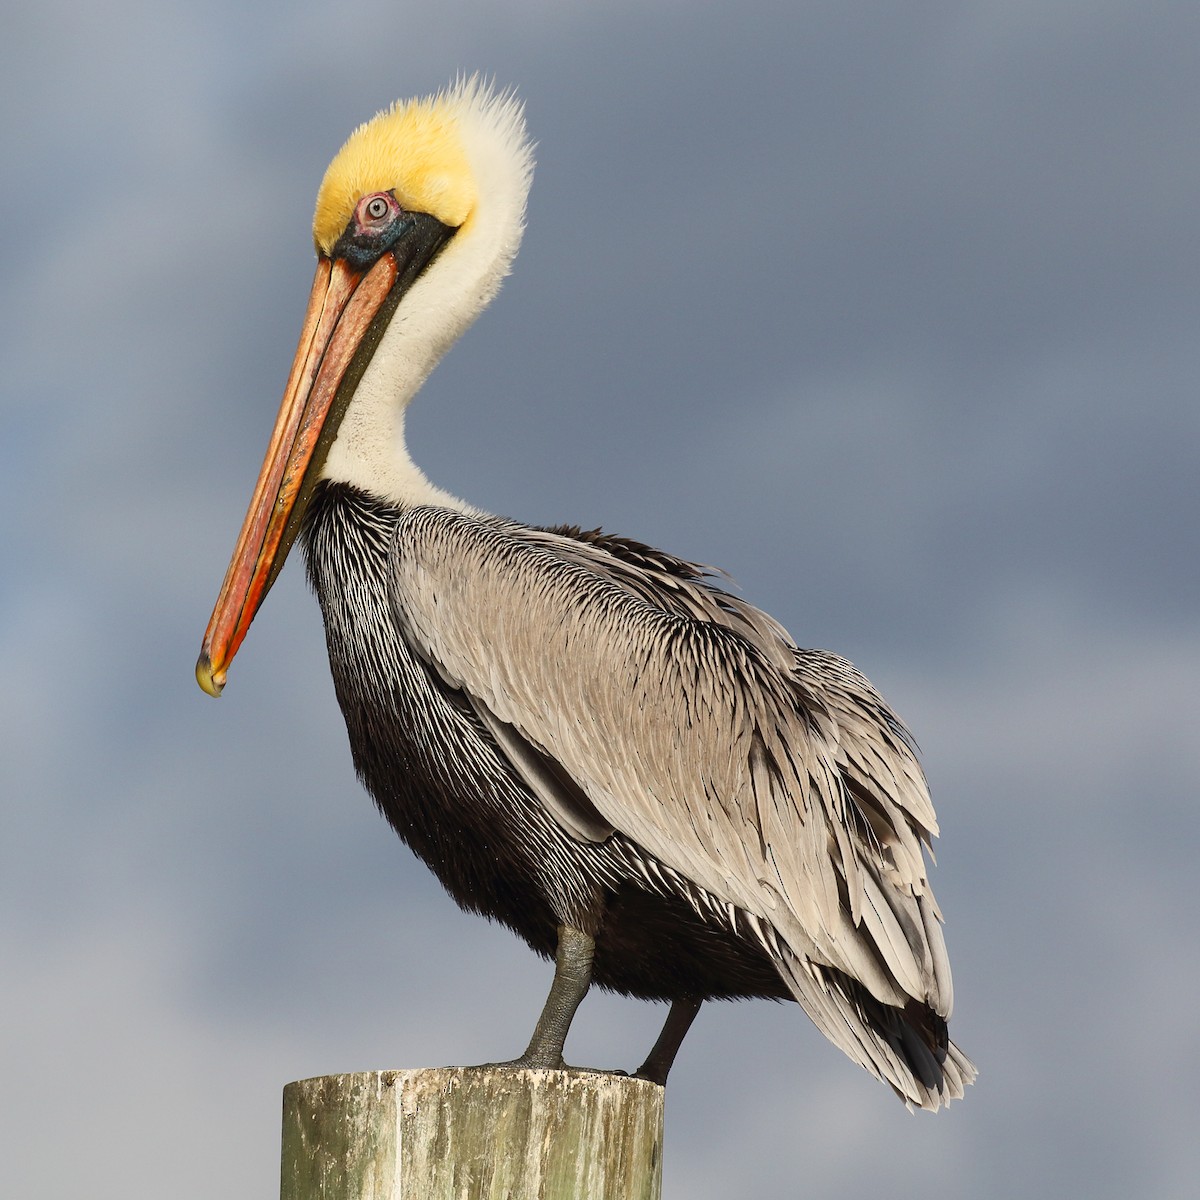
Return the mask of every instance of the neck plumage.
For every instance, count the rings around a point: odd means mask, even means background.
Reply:
[[[322,479],[348,484],[376,498],[402,506],[435,505],[467,510],[470,506],[431,483],[410,458],[404,436],[406,408],[444,353],[474,318],[484,304],[446,303],[445,286],[435,271],[417,282],[399,304],[348,404],[322,470]]]
[[[495,294],[519,241],[520,225],[503,236],[480,237],[488,231],[486,226],[458,232],[399,302],[351,398],[322,471],[322,479],[347,483],[377,498],[406,506],[433,504],[471,511],[467,504],[431,484],[409,457],[404,439],[404,415],[408,405],[446,351],[471,324]]]
[[[404,435],[405,407],[392,397],[372,391],[364,393],[361,383],[346,412],[323,469],[322,477],[333,482],[345,483],[379,499],[405,507],[432,505],[468,510],[470,506],[432,483],[410,458]]]

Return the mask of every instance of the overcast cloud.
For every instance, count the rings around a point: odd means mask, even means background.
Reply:
[[[946,1114],[914,1116],[831,1048],[793,1005],[708,1006],[683,1049],[669,1091],[666,1195],[674,1200],[761,1196],[1190,1198],[1200,1173],[1195,852],[1198,784],[1200,329],[1200,7],[1164,1],[949,3],[470,3],[434,8],[378,3],[43,3],[8,14],[0,58],[4,126],[0,192],[10,228],[0,294],[4,387],[0,733],[3,1195],[200,1199],[276,1194],[280,1086],[313,1073],[491,1060],[520,1051],[550,975],[509,933],[461,914],[389,832],[354,779],[313,600],[292,562],[259,616],[218,705],[195,688],[191,667],[255,477],[295,343],[312,269],[309,221],[320,173],[350,129],[385,104],[479,69],[520,90],[539,152],[525,245],[501,298],[431,378],[410,419],[414,454],[436,482],[480,505],[524,520],[595,523],[724,568],[803,643],[845,652],[873,678],[917,733],[944,828],[935,878],[956,973],[955,1037],[981,1066],[978,1085]],[[641,1060],[662,1012],[596,994],[585,1003],[567,1051],[575,1061],[627,1067]]]

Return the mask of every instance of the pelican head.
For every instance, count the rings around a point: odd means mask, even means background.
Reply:
[[[518,101],[473,77],[436,96],[397,103],[354,131],[331,163],[318,192],[313,228],[318,264],[298,346],[263,467],[203,643],[195,674],[202,689],[219,696],[230,664],[299,531],[316,484],[322,477],[344,480],[386,497],[405,499],[415,472],[400,443],[403,409],[446,350],[493,297],[519,246],[533,158]]]

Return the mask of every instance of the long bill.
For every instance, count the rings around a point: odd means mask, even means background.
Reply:
[[[392,253],[385,253],[368,269],[358,270],[341,258],[320,257],[298,346],[270,443],[237,544],[209,623],[196,669],[197,682],[212,697],[221,694],[230,664],[299,531],[305,511],[353,387],[371,350],[369,334],[388,302],[399,298],[394,287],[401,269]]]

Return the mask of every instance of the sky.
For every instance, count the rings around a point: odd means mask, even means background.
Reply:
[[[11,234],[0,272],[1,436],[0,601],[0,1062],[0,1194],[113,1198],[275,1195],[281,1085],[312,1074],[488,1061],[521,1051],[551,972],[508,932],[461,913],[388,830],[355,779],[324,656],[320,619],[296,558],[261,611],[218,703],[196,688],[192,667],[255,477],[289,366],[313,268],[309,223],[320,174],[348,132],[382,106],[478,70],[519,91],[539,150],[526,240],[505,290],[429,381],[409,416],[411,452],[435,482],[485,508],[524,520],[599,525],[725,569],[802,644],[837,649],[872,678],[916,733],[943,828],[934,876],[955,972],[954,1036],[981,1068],[977,1085],[946,1113],[916,1115],[827,1044],[794,1005],[707,1005],[685,1043],[668,1088],[664,1195],[672,1200],[736,1197],[1191,1197],[1200,1174],[1197,889],[1200,608],[1200,227],[1200,7],[1163,0],[855,3],[383,3],[42,3],[10,12],[0,50],[0,188]],[[630,1068],[641,1060],[663,1014],[655,1006],[595,994],[585,1002],[566,1048],[571,1061]]]

